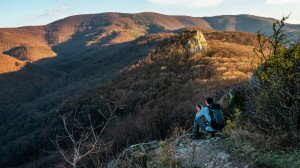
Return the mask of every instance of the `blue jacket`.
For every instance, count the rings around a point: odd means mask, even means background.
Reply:
[[[206,119],[208,123],[206,127],[205,128],[206,131],[211,131],[209,132],[213,131],[217,131],[215,130],[210,126],[211,118],[210,116],[208,107],[205,107],[203,108],[197,112],[195,119],[195,122],[200,123],[202,124],[203,122],[202,123],[201,118],[203,115]]]

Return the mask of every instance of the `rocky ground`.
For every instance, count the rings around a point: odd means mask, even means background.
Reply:
[[[160,142],[156,141],[144,143],[133,145],[123,151],[116,160],[112,161],[109,165],[109,167],[176,167],[189,167],[196,168],[200,167],[211,168],[245,168],[250,167],[250,164],[245,161],[242,161],[236,158],[226,151],[226,140],[218,136],[212,138],[208,138],[197,140],[192,140],[184,135],[171,141],[162,141]]]

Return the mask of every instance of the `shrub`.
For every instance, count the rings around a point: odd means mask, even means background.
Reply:
[[[258,52],[262,59],[262,63],[255,73],[253,78],[257,78],[257,84],[254,88],[250,87],[243,89],[240,94],[235,95],[229,104],[226,113],[234,115],[229,115],[229,123],[231,128],[226,128],[234,138],[241,140],[247,140],[259,149],[266,151],[273,149],[277,150],[288,147],[298,146],[300,138],[299,132],[300,128],[300,96],[300,41],[293,44],[289,43],[288,37],[285,33],[284,28],[285,17],[280,21],[275,22],[273,26],[274,34],[268,37],[264,37],[258,33],[258,37],[261,48],[257,49]],[[268,51],[266,55],[265,51]]]
[[[295,145],[299,143],[300,117],[300,110],[299,112],[300,104],[300,63],[300,41],[297,42],[288,47],[283,46],[287,40],[283,30],[285,17],[283,20],[274,24],[274,33],[271,37],[273,49],[272,48],[272,53],[264,62],[261,67],[257,72],[257,76],[259,81],[259,87],[257,91],[256,109],[257,115],[256,120],[254,120],[257,130],[271,138],[277,137],[278,142],[273,141],[274,145],[287,146]]]

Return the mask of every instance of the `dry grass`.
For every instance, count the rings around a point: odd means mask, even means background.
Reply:
[[[199,54],[195,56],[200,58],[204,57],[210,62],[212,62],[212,64],[215,68],[215,74],[216,80],[221,79],[225,81],[227,80],[231,81],[236,79],[241,80],[246,80],[251,77],[253,68],[257,67],[259,60],[256,56],[253,51],[254,46],[238,44],[239,42],[233,41],[231,38],[231,42],[220,40],[209,40],[208,43],[209,47],[205,54]],[[247,38],[254,38],[252,34],[248,34],[246,35],[251,36]],[[218,35],[222,36],[222,32],[219,32]],[[198,66],[201,67],[201,65]]]
[[[22,27],[24,28],[6,29],[0,29],[0,53],[3,53],[7,55],[12,56],[20,60],[32,61],[36,61],[45,58],[56,56],[55,52],[53,52],[48,44],[44,38],[45,33],[44,28],[45,27]]]
[[[1,54],[0,55],[0,74],[6,73],[13,72],[17,71],[24,67],[26,64],[25,62],[21,61],[7,55]]]

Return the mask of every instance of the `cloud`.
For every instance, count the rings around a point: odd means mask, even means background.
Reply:
[[[46,12],[39,15],[38,17],[42,17],[53,16],[57,15],[63,12],[68,8],[64,6],[56,8],[51,8],[46,11]]]
[[[267,4],[285,4],[296,3],[300,3],[300,0],[267,0],[266,3]]]
[[[214,6],[219,4],[223,2],[223,0],[149,0],[151,3],[164,6],[182,7],[197,8],[201,7],[205,7]]]

